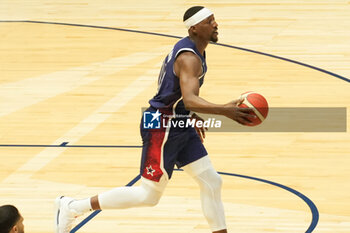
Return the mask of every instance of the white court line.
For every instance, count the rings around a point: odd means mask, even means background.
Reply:
[[[61,144],[63,142],[69,142],[73,144],[94,129],[101,123],[103,122],[114,113],[151,85],[158,81],[157,80],[159,69],[161,64],[159,63],[152,69],[147,71],[145,75],[141,76],[135,80],[115,96],[104,104],[94,112],[69,131],[64,135],[53,142],[53,145]],[[5,183],[23,182],[23,180],[29,179],[31,175],[40,170],[67,149],[63,147],[50,147],[46,148],[24,164],[5,179],[2,181]]]
[[[144,52],[133,53],[127,56],[113,58],[103,62],[94,63],[84,66],[76,67],[39,76],[1,85],[0,86],[0,117],[7,115],[23,108],[37,103],[66,92],[81,86],[86,85],[101,78],[147,61],[163,54],[169,49],[167,46],[163,46]]]

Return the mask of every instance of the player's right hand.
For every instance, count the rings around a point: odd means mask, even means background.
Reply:
[[[250,124],[253,122],[250,120],[256,118],[255,114],[251,114],[254,113],[252,109],[250,108],[240,108],[239,106],[243,101],[243,99],[238,99],[225,104],[225,116],[241,124]]]

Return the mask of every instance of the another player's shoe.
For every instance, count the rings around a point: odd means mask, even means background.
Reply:
[[[55,203],[56,208],[55,221],[55,232],[58,233],[69,233],[71,229],[75,219],[82,214],[75,211],[69,208],[69,204],[74,200],[73,198],[61,196],[61,197],[56,198]]]

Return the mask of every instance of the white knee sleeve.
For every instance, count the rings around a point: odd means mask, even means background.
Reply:
[[[219,174],[215,170],[212,165],[208,156],[206,156],[184,167],[185,172],[191,175],[200,186],[201,199],[203,212],[210,226],[212,231],[216,231],[226,229],[224,210],[223,205],[221,199],[221,192],[222,180]]]
[[[152,206],[156,205],[159,201],[165,188],[166,183],[158,183],[154,182],[150,183],[143,178],[140,186],[132,187],[118,187],[106,192],[99,195],[98,198],[101,209],[122,209],[126,208],[148,206]]]

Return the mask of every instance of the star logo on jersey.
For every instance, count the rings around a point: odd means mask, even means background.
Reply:
[[[148,167],[146,167],[147,173],[147,175],[149,175],[153,176],[154,171],[155,172],[154,168],[153,170],[151,165]]]
[[[161,114],[158,109],[156,112],[152,112],[146,111],[144,112],[143,121],[143,127],[146,129],[160,129],[161,126],[161,122],[160,117],[162,114]]]

